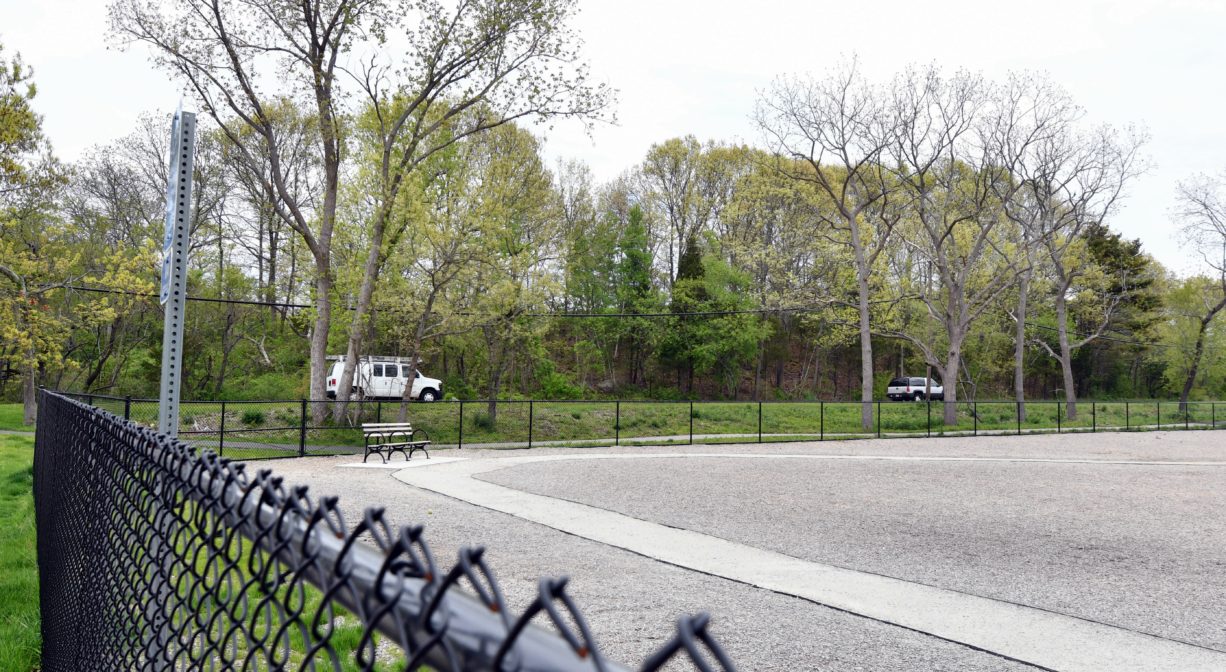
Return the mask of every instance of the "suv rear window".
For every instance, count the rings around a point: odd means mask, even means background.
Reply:
[[[923,378],[915,378],[911,380],[911,385],[914,386],[924,387],[926,384],[926,380]]]
[[[904,378],[897,378],[892,380],[889,384],[889,386],[894,387],[900,387],[908,385],[908,379]]]

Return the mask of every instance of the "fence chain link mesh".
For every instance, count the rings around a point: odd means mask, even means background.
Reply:
[[[586,622],[566,590],[566,579],[541,579],[537,598],[520,614],[511,614],[481,546],[462,549],[451,565],[436,559],[419,526],[392,527],[378,508],[366,510],[351,530],[335,497],[318,498],[263,469],[250,474],[245,465],[191,447],[109,413],[55,393],[42,392],[36,442],[35,485],[44,670],[280,670],[625,670],[602,655]],[[708,631],[708,616],[681,617],[673,636],[639,668],[647,671],[687,664],[704,671],[735,668]]]

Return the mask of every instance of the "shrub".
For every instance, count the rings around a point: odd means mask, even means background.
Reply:
[[[264,413],[259,410],[252,409],[244,411],[241,417],[242,424],[249,426],[263,425],[266,419]]]

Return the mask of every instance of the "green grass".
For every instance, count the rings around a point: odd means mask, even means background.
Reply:
[[[0,404],[0,430],[21,431],[33,431],[33,426],[28,426],[23,424],[23,405],[19,403],[10,403],[6,404]]]
[[[36,539],[32,493],[33,437],[0,435],[0,670],[7,672],[28,672],[38,668],[40,647],[40,628],[38,582],[35,545]]]
[[[499,401],[494,423],[484,402],[463,403],[462,443],[518,445],[552,443],[572,446],[656,444],[688,443],[692,424],[695,444],[755,441],[760,427],[757,402],[694,402],[691,418],[690,403],[586,401]],[[1017,407],[1014,402],[958,402],[957,424],[944,426],[941,403],[886,402],[872,403],[870,428],[862,428],[858,402],[763,402],[760,421],[764,441],[798,441],[861,438],[891,436],[1018,432]],[[181,408],[180,438],[202,448],[220,449],[223,455],[242,460],[297,455],[302,414],[300,401],[278,402],[226,402],[224,416],[225,444],[219,444],[218,431],[224,423],[221,402],[184,402]],[[1139,431],[1182,428],[1185,421],[1175,402],[1143,402],[1080,402],[1078,419],[1070,421],[1061,403],[1029,401],[1020,430],[1025,433],[1129,429]],[[397,421],[400,404],[394,401],[352,402],[347,420],[336,424],[329,415],[322,425],[307,428],[306,453],[314,455],[362,453],[361,423]],[[459,403],[409,404],[407,418],[425,431],[436,445],[456,445],[461,439],[461,411]],[[1218,414],[1210,403],[1192,404],[1187,415],[1189,427],[1208,425]],[[156,404],[135,401],[130,409],[132,420],[152,426],[156,424]],[[98,405],[122,415],[123,401],[99,399]]]

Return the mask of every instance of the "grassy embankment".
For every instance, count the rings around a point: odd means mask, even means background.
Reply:
[[[1024,420],[1019,426],[1015,402],[958,403],[958,424],[946,427],[942,422],[942,403],[874,402],[870,430],[860,426],[860,404],[852,402],[770,402],[761,404],[761,430],[764,442],[875,437],[878,433],[887,437],[986,433],[1135,430],[1205,428],[1215,421],[1221,426],[1226,405],[1193,404],[1185,418],[1175,402],[1082,402],[1077,419],[1070,422],[1062,404],[1051,402],[1026,403]],[[572,402],[540,402],[504,401],[498,403],[497,422],[491,424],[485,402],[466,402],[463,406],[463,443],[523,446],[531,439],[534,445],[555,442],[576,446],[612,444],[615,439],[624,445],[689,443],[691,424],[695,443],[757,442],[759,429],[759,405],[755,402],[694,402],[692,413],[690,403],[621,402],[594,401]],[[227,402],[225,413],[225,442],[221,452],[236,459],[295,455],[299,443],[302,409],[299,402]],[[362,436],[356,427],[363,422],[394,421],[398,415],[397,401],[352,403],[348,426],[336,427],[329,421],[306,432],[306,450],[313,454],[360,451]],[[461,410],[459,403],[410,404],[407,418],[427,432],[436,445],[455,445],[460,438]],[[202,446],[218,447],[217,434],[222,418],[220,402],[189,402],[182,405],[181,437]],[[149,405],[133,406],[132,419],[149,424],[156,423],[156,408]]]

